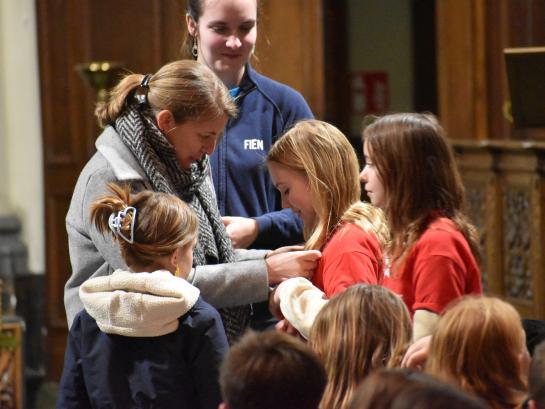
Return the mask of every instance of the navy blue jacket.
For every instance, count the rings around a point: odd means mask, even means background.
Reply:
[[[221,319],[217,311],[199,298],[193,308],[179,319],[180,324],[177,330],[169,334],[157,337],[129,337],[107,334],[101,331],[92,317],[84,310],[77,315],[69,332],[63,374],[60,382],[57,408],[76,408],[80,409],[93,408],[141,408],[216,409],[221,401],[218,379],[218,369],[228,346]]]
[[[251,247],[256,248],[273,249],[284,245],[302,243],[302,220],[288,209],[281,210],[281,199],[270,178],[264,164],[264,159],[274,141],[298,120],[313,118],[313,114],[301,94],[289,87],[259,74],[247,65],[236,101],[239,111],[238,117],[229,121],[226,127],[224,135],[211,157],[213,177],[220,213],[227,216],[255,217],[259,227],[259,235]]]

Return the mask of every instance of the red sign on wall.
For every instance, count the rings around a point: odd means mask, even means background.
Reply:
[[[352,102],[352,113],[365,115],[368,114],[383,114],[390,110],[390,102],[388,76],[387,71],[361,71],[352,73],[351,78]]]

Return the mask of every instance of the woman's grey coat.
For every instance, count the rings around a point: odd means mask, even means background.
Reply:
[[[83,282],[92,277],[108,275],[117,269],[128,269],[120,255],[118,246],[108,234],[104,236],[91,226],[90,217],[90,205],[99,196],[107,193],[106,185],[111,182],[129,183],[137,190],[152,188],[143,170],[130,151],[121,140],[114,128],[108,126],[96,141],[97,151],[82,170],[76,185],[66,219],[72,273],[65,286],[64,299],[69,328],[75,316],[83,307],[78,295],[79,287]],[[268,293],[268,278],[264,257],[267,251],[263,250],[236,250],[236,263],[199,266],[193,269],[187,280],[200,289],[202,298],[217,308],[248,304],[266,300]],[[213,189],[211,178],[208,181]]]

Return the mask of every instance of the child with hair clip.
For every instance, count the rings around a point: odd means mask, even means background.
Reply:
[[[481,276],[478,265],[479,244],[477,231],[462,211],[464,202],[464,189],[452,152],[441,127],[434,116],[412,113],[401,113],[381,117],[363,130],[365,166],[360,176],[372,204],[384,210],[391,235],[391,241],[386,252],[390,264],[385,271],[384,285],[403,297],[414,321],[414,341],[431,333],[439,315],[451,301],[467,294],[482,294]]]
[[[310,333],[309,344],[314,349],[325,366],[328,377],[328,382],[319,409],[347,409],[359,384],[372,372],[381,368],[393,368],[399,366],[411,339],[411,323],[408,311],[400,297],[384,287],[376,285],[354,285],[343,292],[332,297],[318,314]]]
[[[312,278],[312,284],[307,280],[289,280],[273,295],[271,306],[279,316],[278,306],[282,304],[281,313],[306,336],[316,314],[323,303],[322,298],[328,298],[357,283],[380,284],[383,278],[382,253],[381,248],[388,240],[387,228],[380,210],[360,201],[361,192],[358,160],[353,148],[345,136],[334,126],[318,120],[305,120],[299,122],[276,141],[267,156],[266,162],[275,187],[280,191],[283,207],[292,209],[304,222],[305,248],[319,250],[323,253]],[[315,308],[313,303],[306,302],[309,296],[317,302]],[[303,308],[312,306],[307,311]]]
[[[216,409],[221,401],[218,379],[219,364],[228,346],[223,326],[218,312],[200,298],[199,290],[185,280],[191,268],[193,250],[197,238],[198,224],[197,217],[183,201],[171,194],[146,191],[131,195],[129,185],[108,184],[111,194],[98,198],[91,206],[91,221],[101,234],[110,233],[119,244],[122,257],[130,270],[118,269],[109,276],[91,278],[81,285],[79,292],[84,308],[75,318],[69,333],[57,407],[62,408],[143,407]]]

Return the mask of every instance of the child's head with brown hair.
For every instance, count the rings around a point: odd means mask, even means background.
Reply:
[[[440,318],[433,334],[426,371],[439,378],[458,386],[467,392],[483,399],[493,408],[517,407],[525,398],[527,385],[526,375],[528,360],[524,333],[519,314],[510,304],[497,298],[480,296],[472,296],[463,298],[449,307]]]
[[[249,331],[229,351],[222,365],[220,373],[220,382],[224,403],[219,408],[229,409],[317,409],[327,380],[325,371],[320,361],[312,349],[299,340],[284,333],[273,331],[267,331],[259,333]]]
[[[358,177],[359,167],[356,153],[344,134],[331,124],[317,120],[304,120],[297,123],[275,142],[267,156],[267,164],[275,185],[281,193],[283,207],[289,207],[301,215],[304,225],[304,230],[308,248],[318,249],[326,242],[328,237],[340,222],[352,222],[358,224],[367,231],[373,232],[381,242],[387,242],[388,234],[380,211],[367,204],[360,202],[361,189]]]
[[[329,377],[321,408],[326,409],[345,408],[358,384],[373,370],[384,367],[398,367],[411,339],[411,323],[408,311],[400,297],[384,287],[372,285],[353,285],[345,291],[334,296],[322,309],[316,318],[310,333],[310,344],[324,363]]]
[[[135,272],[146,271],[163,268],[173,272],[179,269],[184,277],[188,275],[192,262],[192,251],[197,238],[198,230],[198,221],[196,216],[187,204],[174,195],[149,191],[142,191],[138,193],[132,194],[128,185],[121,186],[110,182],[108,186],[110,193],[101,197],[94,201],[91,207],[91,221],[98,231],[104,234],[109,231],[119,244],[122,257],[128,266]]]
[[[392,255],[394,259],[403,257],[418,239],[432,219],[439,216],[452,219],[467,240],[476,258],[478,259],[478,239],[476,229],[468,221],[462,212],[464,201],[464,189],[454,156],[443,129],[432,114],[401,113],[382,116],[363,129],[364,153],[366,164],[360,176],[372,203],[384,209],[388,221],[392,238]]]
[[[379,370],[371,374],[358,388],[348,409],[441,409],[445,408],[454,409],[486,409],[486,404],[468,395],[462,391],[427,374],[406,369],[395,368]]]

